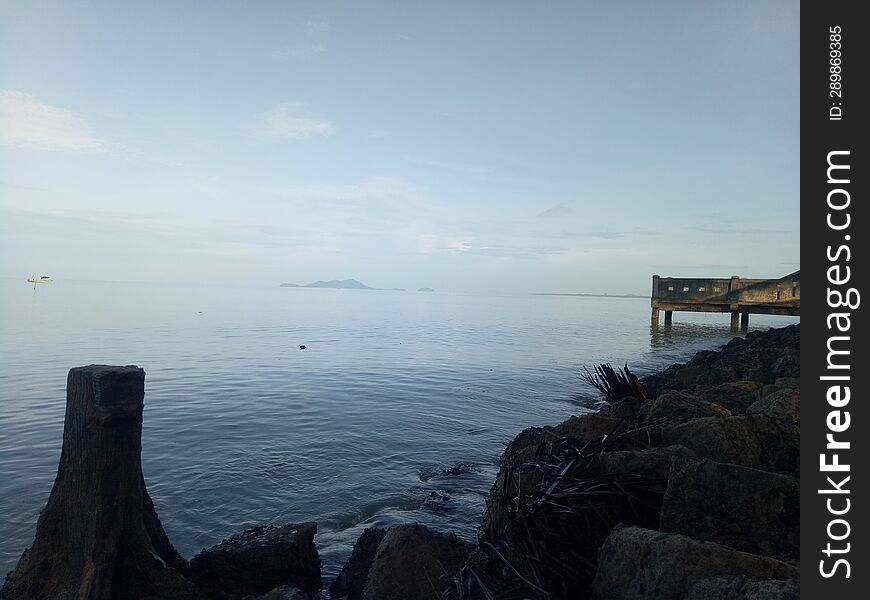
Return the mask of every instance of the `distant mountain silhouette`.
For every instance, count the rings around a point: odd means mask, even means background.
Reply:
[[[419,292],[432,292],[436,291],[432,288],[426,287],[422,287],[417,290]]]
[[[280,284],[280,287],[292,287],[317,288],[340,289],[374,289],[354,279],[346,279],[344,280],[316,281],[305,285],[301,285],[293,283],[284,283]]]

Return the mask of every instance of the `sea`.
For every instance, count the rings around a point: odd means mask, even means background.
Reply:
[[[677,313],[669,330],[651,330],[648,298],[470,294],[435,292],[285,288],[270,284],[246,287],[199,284],[156,284],[57,280],[34,289],[23,280],[0,280],[0,578],[14,567],[23,550],[32,543],[36,522],[55,478],[62,441],[67,371],[86,364],[138,365],[146,371],[142,461],[147,488],[170,540],[185,558],[251,526],[315,521],[325,586],[335,578],[363,529],[416,521],[473,541],[503,447],[524,428],[552,424],[593,409],[602,399],[580,376],[584,367],[606,361],[645,374],[688,359],[695,351],[718,348],[731,338],[728,315]],[[797,318],[752,316],[751,330],[785,326]]]

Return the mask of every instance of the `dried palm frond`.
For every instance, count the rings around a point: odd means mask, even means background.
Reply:
[[[606,397],[609,402],[615,402],[626,397],[633,397],[643,401],[651,398],[650,394],[636,375],[629,370],[627,363],[617,371],[608,362],[594,366],[592,374],[586,367],[580,377],[585,381],[599,390]]]

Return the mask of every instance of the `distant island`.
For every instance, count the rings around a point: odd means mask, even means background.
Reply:
[[[374,289],[354,279],[347,279],[343,280],[317,281],[305,285],[301,285],[293,283],[281,283],[279,287],[312,288],[345,289],[362,289],[369,290]]]
[[[417,290],[419,292],[432,292],[436,291],[432,288],[426,287],[422,287]]]

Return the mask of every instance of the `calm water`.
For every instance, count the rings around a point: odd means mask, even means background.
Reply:
[[[648,300],[534,296],[484,296],[405,292],[152,285],[57,281],[34,292],[25,282],[0,280],[0,576],[10,569],[32,539],[36,520],[54,481],[62,438],[67,369],[89,363],[136,364],[147,370],[142,459],[148,488],[171,541],[186,557],[252,525],[316,520],[326,584],[336,575],[362,528],[414,520],[473,539],[503,445],[526,426],[553,424],[594,404],[596,397],[577,377],[579,367],[597,362],[629,363],[641,374],[687,358],[696,350],[718,346],[730,338],[727,315],[678,314],[670,335],[650,335]],[[783,326],[795,319],[753,316],[753,327]],[[439,469],[469,464],[462,474],[439,474]]]

